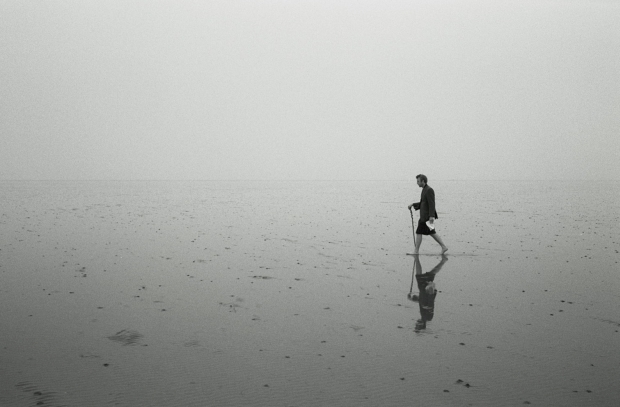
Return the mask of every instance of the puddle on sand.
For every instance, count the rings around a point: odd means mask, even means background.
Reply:
[[[115,342],[122,344],[124,346],[141,344],[140,343],[143,337],[143,335],[136,331],[132,330],[121,330],[115,334],[107,337],[109,339]]]

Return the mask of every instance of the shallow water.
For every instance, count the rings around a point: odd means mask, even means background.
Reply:
[[[615,405],[620,398],[617,382],[620,377],[620,283],[618,277],[620,254],[620,182],[431,182],[438,199],[438,231],[450,248],[448,259],[434,279],[438,290],[433,317],[422,330],[415,325],[421,314],[418,304],[409,300],[413,270],[411,218],[406,206],[420,196],[415,183],[397,182],[2,182],[0,257],[0,406],[384,406],[418,405]],[[423,240],[419,265],[425,273],[440,263],[439,247],[428,237]]]

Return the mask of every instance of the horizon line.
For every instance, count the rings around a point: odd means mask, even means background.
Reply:
[[[407,179],[398,178],[390,179],[255,179],[249,178],[245,179],[228,179],[224,178],[212,179],[189,179],[185,178],[165,179],[148,179],[144,178],[128,179],[107,179],[103,178],[81,179],[32,179],[34,178],[22,179],[15,178],[9,179],[4,179],[0,178],[0,182],[12,182],[16,181],[33,182],[93,182],[97,181],[124,182],[152,181],[156,182],[183,181],[205,182],[209,181],[218,182],[246,182],[250,181],[261,182],[352,182],[377,182],[384,181],[388,182],[413,181],[415,177]],[[592,179],[560,179],[556,178],[542,179],[523,178],[517,179],[504,179],[476,179],[476,181],[543,181],[582,182],[587,181],[591,182],[610,181],[620,181],[620,178],[616,179],[612,178]],[[458,181],[471,181],[473,178],[454,178],[450,179],[434,179],[430,182],[437,181],[447,182]]]

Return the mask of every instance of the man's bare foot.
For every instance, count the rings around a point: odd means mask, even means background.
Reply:
[[[444,246],[442,249],[441,253],[442,255],[446,253],[448,251],[448,247]]]

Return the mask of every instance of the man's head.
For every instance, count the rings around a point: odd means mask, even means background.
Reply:
[[[426,185],[428,181],[427,177],[423,174],[420,174],[416,176],[417,185],[420,187],[424,187]]]

